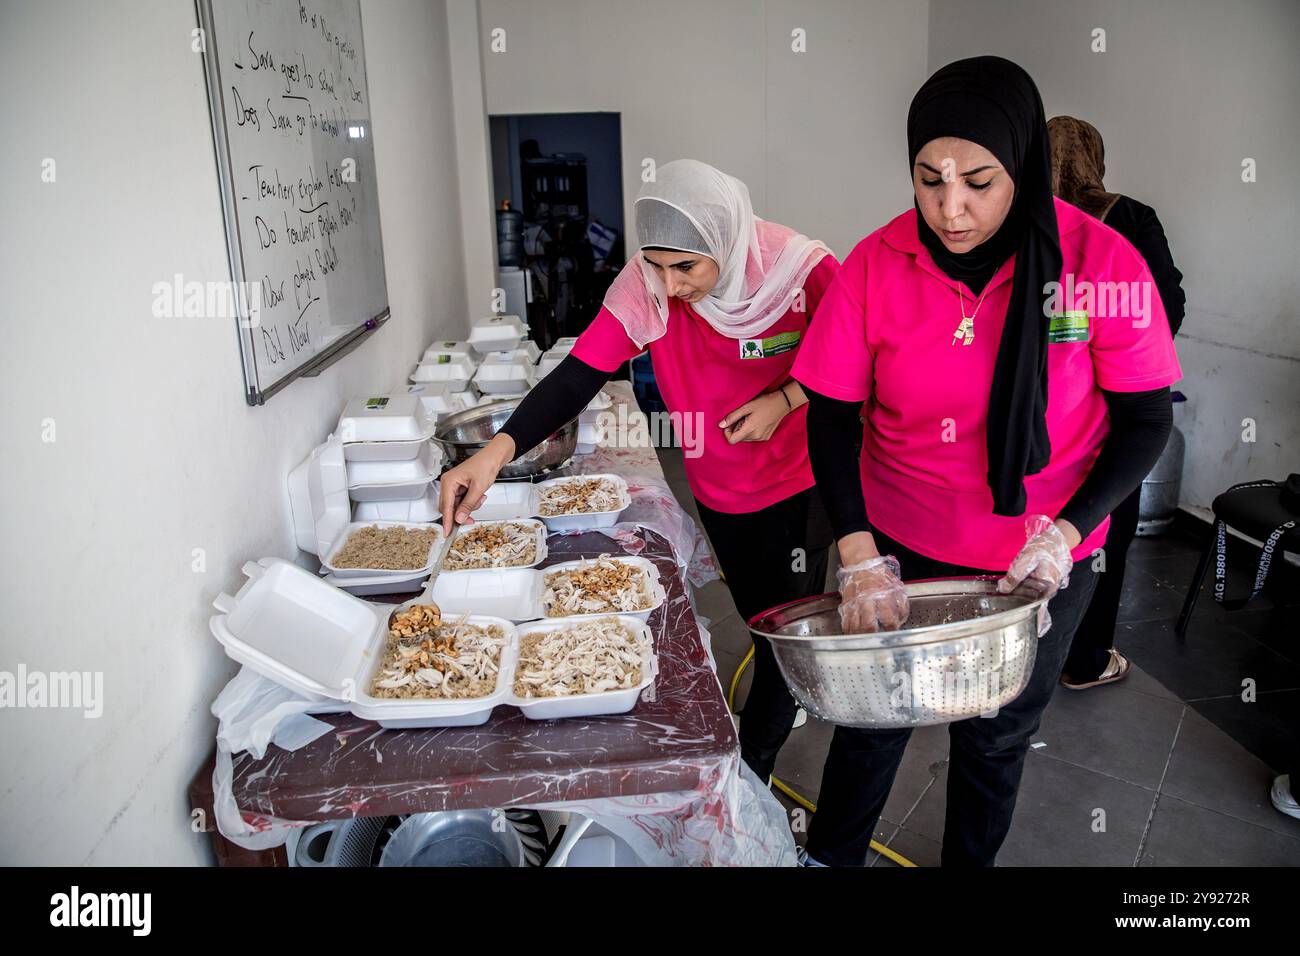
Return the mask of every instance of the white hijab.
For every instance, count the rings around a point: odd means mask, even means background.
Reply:
[[[720,334],[740,340],[758,336],[786,313],[810,272],[829,250],[825,244],[754,216],[746,184],[702,162],[684,158],[659,166],[655,181],[644,185],[635,203],[639,247],[635,254],[636,266],[628,263],[611,287],[603,302],[640,348],[662,336],[667,328],[669,299],[664,283],[640,252],[655,245],[708,255],[719,265],[719,280],[708,295],[690,306]],[[664,205],[677,213],[664,215]]]

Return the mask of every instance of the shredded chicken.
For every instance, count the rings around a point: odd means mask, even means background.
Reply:
[[[486,628],[466,623],[466,617],[452,623],[443,623],[436,604],[414,606],[393,616],[383,658],[372,682],[371,696],[385,699],[472,699],[490,695],[496,688],[502,650],[508,641],[503,629],[495,625]]]
[[[556,697],[599,693],[635,687],[643,680],[650,650],[642,639],[622,622],[611,617],[583,621],[550,631],[525,635],[520,641],[520,654],[514,685],[515,694],[522,698]]]
[[[447,571],[514,567],[531,565],[537,558],[536,530],[532,527],[514,522],[509,523],[477,525],[463,529],[453,540],[442,566]]]
[[[547,617],[558,617],[578,614],[635,612],[649,608],[653,603],[649,575],[645,569],[629,562],[621,562],[604,554],[594,561],[583,560],[577,568],[545,574],[542,602]]]
[[[619,510],[622,505],[622,497],[617,485],[605,478],[575,478],[563,480],[542,490],[539,514],[550,517],[572,514],[608,512]]]
[[[431,549],[438,539],[440,532],[436,527],[422,528],[390,527],[384,528],[373,525],[355,530],[330,563],[336,568],[388,570],[420,570],[427,566]]]

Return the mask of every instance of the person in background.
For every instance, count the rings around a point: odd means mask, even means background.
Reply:
[[[831,534],[819,502],[814,500],[805,426],[806,396],[789,374],[813,313],[839,267],[826,245],[754,215],[745,183],[700,161],[678,160],[661,165],[634,202],[638,250],[610,287],[603,306],[562,363],[538,384],[484,449],[442,475],[440,498],[444,531],[468,522],[501,468],[578,415],[622,364],[648,349],[665,403],[671,414],[693,419],[686,434],[703,444],[685,449],[684,468],[703,525],[741,617],[824,590]],[[797,709],[766,639],[754,636],[754,674],[739,726],[741,757],[763,782],[770,778],[778,751],[792,730]]]
[[[907,120],[908,160],[915,206],[861,241],[848,256],[818,310],[792,372],[810,398],[807,428],[813,471],[838,540],[841,627],[846,634],[896,629],[908,621],[906,579],[999,574],[998,590],[1048,601],[1031,674],[1021,694],[991,714],[951,722],[942,861],[945,866],[991,866],[1010,828],[1025,759],[1096,581],[1088,556],[1105,539],[1107,515],[1143,480],[1166,441],[1172,422],[1169,386],[1182,375],[1158,296],[1114,315],[1060,294],[1059,282],[1151,284],[1147,266],[1126,239],[1053,195],[1046,121],[1038,89],[1027,72],[1005,58],[987,56],[950,63],[928,79],[912,101]],[[910,728],[879,730],[836,726],[805,851],[811,864],[861,866],[910,737]]]
[[[1171,333],[1176,335],[1184,318],[1185,295],[1181,287],[1182,273],[1176,268],[1161,223],[1153,209],[1129,197],[1106,191],[1103,182],[1105,170],[1103,137],[1091,124],[1073,117],[1059,115],[1048,122],[1051,150],[1053,191],[1055,195],[1108,225],[1129,241],[1145,260],[1161,300]],[[1074,637],[1060,683],[1071,690],[1081,690],[1123,680],[1131,670],[1131,662],[1113,646],[1128,551],[1137,531],[1141,484],[1113,510],[1104,546],[1105,570],[1099,578],[1093,598]]]

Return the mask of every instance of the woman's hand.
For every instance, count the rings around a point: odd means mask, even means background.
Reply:
[[[473,522],[470,512],[483,504],[488,490],[502,468],[515,457],[515,442],[509,435],[498,434],[482,449],[465,461],[443,473],[440,478],[440,507],[444,534],[450,536],[454,519],[456,524],[468,524]]]
[[[909,612],[908,599],[900,574],[899,562],[892,556],[875,555],[857,563],[842,567],[836,572],[841,594],[839,610],[842,632],[846,634],[870,633],[899,629],[905,622]]]
[[[1013,561],[1005,576],[998,581],[998,590],[1003,593],[1018,592],[1036,600],[1045,597],[1050,600],[1061,588],[1067,587],[1072,563],[1071,548],[1081,540],[1078,531],[1066,520],[1054,524],[1048,516],[1038,515],[1027,519],[1025,526],[1027,541]],[[1044,604],[1039,612],[1039,634],[1040,638],[1050,627],[1051,619]]]
[[[743,441],[764,441],[770,438],[783,419],[792,410],[779,389],[772,392],[764,393],[729,413],[719,424],[731,445]]]

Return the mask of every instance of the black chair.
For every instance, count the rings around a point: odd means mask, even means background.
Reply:
[[[1233,528],[1264,543],[1290,521],[1292,526],[1283,532],[1275,543],[1272,562],[1282,563],[1284,550],[1300,551],[1300,509],[1291,506],[1289,497],[1284,500],[1284,484],[1272,481],[1256,481],[1234,486],[1214,499],[1212,506],[1215,522],[1199,561],[1188,593],[1174,629],[1179,640],[1183,639],[1206,575],[1216,555],[1221,524],[1226,537],[1227,528]],[[1235,609],[1244,605],[1250,598],[1223,601],[1227,609]]]

